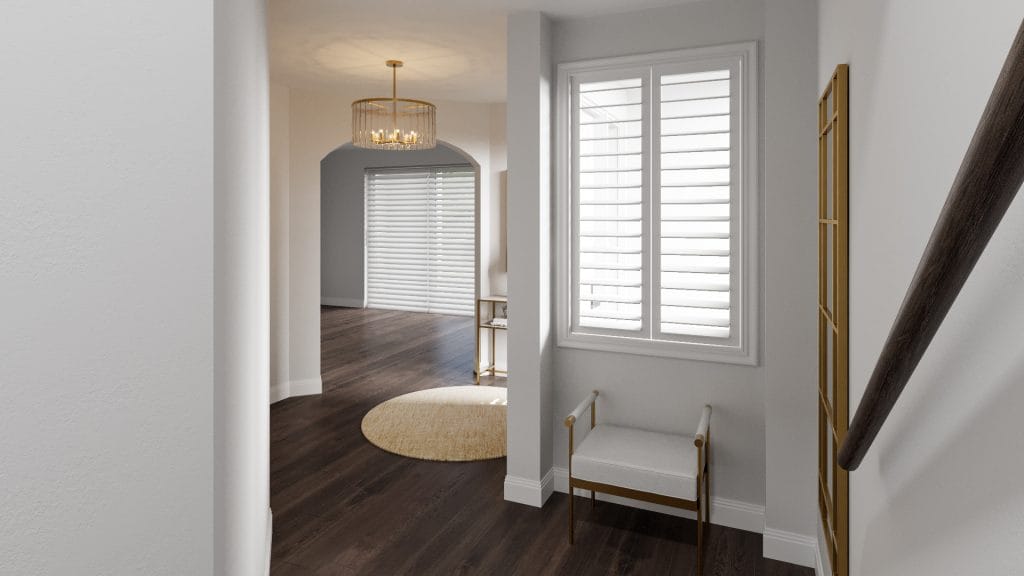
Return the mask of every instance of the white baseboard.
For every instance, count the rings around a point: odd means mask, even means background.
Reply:
[[[763,533],[764,527],[764,506],[723,498],[712,497],[711,501],[710,514],[710,521],[714,524],[757,533]],[[697,518],[695,512],[600,493],[596,496],[600,500],[633,507],[693,519]],[[568,469],[560,467],[554,467],[555,480],[554,489],[562,493],[568,493]],[[589,491],[577,489],[577,495],[589,496]]]
[[[554,486],[552,469],[539,481],[516,476],[506,475],[504,483],[504,500],[540,508],[552,494]]]
[[[267,523],[265,545],[266,554],[265,569],[265,576],[270,576],[272,544],[273,524],[273,517],[272,510],[268,507]]]
[[[364,303],[363,299],[359,298],[333,297],[323,296],[321,298],[321,305],[355,308],[364,308]]]
[[[813,568],[815,567],[817,555],[817,539],[811,536],[765,527],[763,537],[763,557]]]
[[[322,394],[322,380],[319,376],[315,378],[278,383],[270,385],[270,398],[269,400],[271,404],[289,398],[298,396]]]

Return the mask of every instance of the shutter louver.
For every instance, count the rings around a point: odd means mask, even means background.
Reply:
[[[368,171],[366,177],[366,225],[367,307],[459,315],[473,315],[475,279],[475,172],[468,168],[428,168]]]
[[[577,119],[578,123],[576,167],[574,177],[577,183],[577,233],[578,325],[582,327],[627,331],[640,331],[643,325],[644,208],[643,199],[644,162],[643,153],[643,81],[640,77],[611,81],[580,83],[578,89]]]
[[[731,117],[730,70],[660,76],[660,237],[658,241],[660,260],[660,324],[657,329],[664,335],[729,338],[731,328],[731,167]]]

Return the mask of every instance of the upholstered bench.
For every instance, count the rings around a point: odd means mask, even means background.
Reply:
[[[709,514],[709,476],[708,472],[709,434],[711,407],[705,405],[695,436],[689,436],[656,432],[627,427],[596,423],[596,402],[599,392],[594,390],[566,419],[565,424],[569,430],[569,494],[576,488],[590,490],[592,503],[597,492],[695,511],[697,515],[697,573],[701,575],[703,566],[703,542],[706,519]],[[578,447],[574,445],[575,422],[590,408],[591,429]],[[573,498],[569,500],[570,544],[574,538]]]

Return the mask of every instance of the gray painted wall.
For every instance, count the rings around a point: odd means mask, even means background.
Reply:
[[[509,19],[509,96],[509,179],[510,296],[514,309],[540,309],[539,325],[513,313],[510,333],[509,464],[504,497],[521,502],[544,501],[551,470],[556,491],[568,490],[565,479],[567,434],[560,421],[591,389],[600,388],[602,421],[693,434],[703,403],[714,405],[713,522],[765,532],[765,555],[807,565],[814,561],[815,479],[815,269],[815,89],[816,5],[808,0],[711,0],[636,12],[553,22],[548,36],[534,14]],[[762,116],[762,266],[773,273],[762,273],[762,353],[757,367],[572,349],[551,345],[550,219],[551,199],[548,145],[550,64],[738,42],[758,40],[762,57]],[[526,52],[520,46],[546,45],[550,38],[550,52]],[[538,139],[542,143],[539,161],[535,152]]]
[[[379,151],[355,148],[350,142],[330,153],[321,161],[321,298],[324,303],[354,306],[361,306],[364,299],[364,171],[369,168],[466,164],[471,161],[462,153],[442,143],[433,149],[416,151]]]
[[[1016,575],[1024,562],[1024,459],[1020,458],[1024,437],[1020,413],[1024,400],[1024,341],[1019,332],[1024,319],[1024,199],[1018,193],[860,468],[850,477],[850,575],[861,576],[952,574]],[[926,0],[879,0],[868,2],[824,1],[820,4],[819,90],[839,63],[850,64],[849,203],[850,280],[849,399],[854,408],[859,402],[1024,13],[1021,0],[987,0],[983,2],[933,2]]]
[[[601,389],[600,412],[604,421],[669,432],[692,434],[696,428],[702,404],[714,405],[712,421],[716,441],[712,463],[715,496],[758,506],[765,505],[765,483],[764,358],[755,366],[652,357],[555,347],[554,360],[555,371],[554,411],[550,417],[558,422],[593,388]],[[727,0],[695,3],[622,14],[555,23],[553,59],[557,63],[764,39],[764,4],[759,0]],[[563,426],[557,426],[553,440],[554,466],[567,468],[567,432]],[[814,274],[812,266],[806,272],[807,281],[813,284]],[[807,535],[814,529],[808,514]],[[510,163],[510,172],[519,169]],[[813,381],[807,383],[813,393]]]

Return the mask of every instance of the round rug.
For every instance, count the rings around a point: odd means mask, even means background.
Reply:
[[[507,403],[506,388],[472,385],[434,388],[410,393],[387,400],[370,410],[361,421],[362,432],[369,442],[384,450],[404,456],[435,461],[466,461],[498,458],[506,456],[506,429]]]

